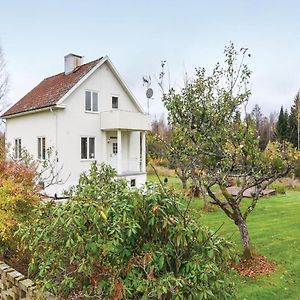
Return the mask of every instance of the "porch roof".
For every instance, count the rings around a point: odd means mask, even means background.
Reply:
[[[150,116],[139,112],[135,112],[120,110],[111,110],[109,111],[101,112],[100,120],[101,124],[100,123],[101,130],[130,130],[143,131],[147,131],[151,129]]]

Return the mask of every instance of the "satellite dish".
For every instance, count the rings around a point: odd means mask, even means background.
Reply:
[[[152,88],[148,88],[146,92],[146,96],[148,99],[152,98],[153,94],[153,89]]]

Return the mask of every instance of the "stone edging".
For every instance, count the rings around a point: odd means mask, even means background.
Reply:
[[[52,294],[48,293],[41,293],[37,290],[34,282],[23,275],[8,265],[1,261],[0,262],[0,300],[26,300],[37,299],[54,300],[58,300]]]

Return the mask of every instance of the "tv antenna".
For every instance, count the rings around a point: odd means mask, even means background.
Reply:
[[[147,112],[149,115],[149,102],[151,98],[152,100],[153,94],[153,89],[149,86],[151,86],[151,76],[149,75],[147,76],[143,76],[142,81],[143,79],[143,86],[146,86],[147,90],[146,90],[147,106]]]

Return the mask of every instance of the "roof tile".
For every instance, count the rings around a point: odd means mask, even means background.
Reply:
[[[101,59],[101,58],[98,59],[80,66],[71,73],[67,75],[63,72],[53,76],[46,78],[41,82],[21,99],[0,117],[5,117],[17,114],[47,107],[54,106],[57,102],[97,64]]]

